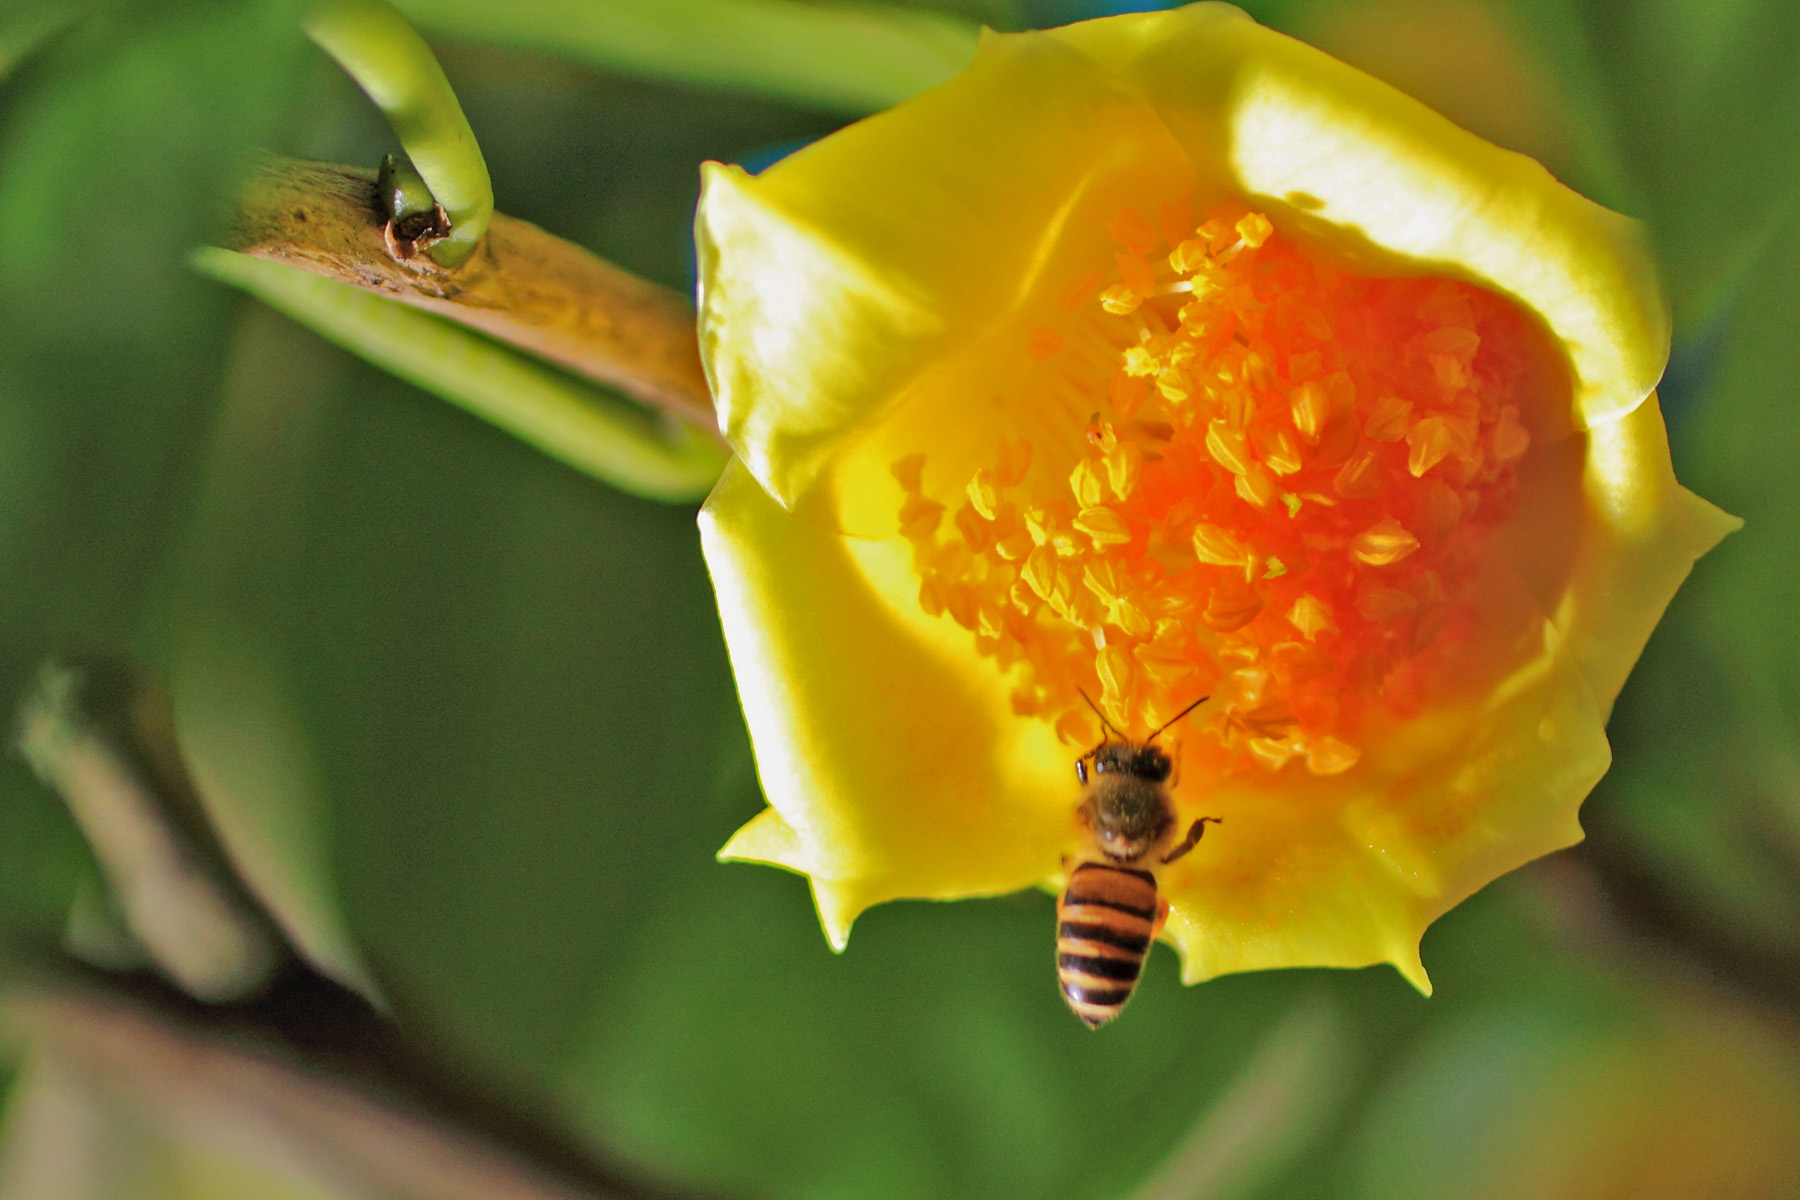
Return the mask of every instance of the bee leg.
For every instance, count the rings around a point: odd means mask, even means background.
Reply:
[[[1169,864],[1186,855],[1198,844],[1203,835],[1206,822],[1222,823],[1222,818],[1212,817],[1204,817],[1195,821],[1181,844],[1161,859],[1162,863]]]
[[[1168,901],[1160,895],[1157,898],[1157,912],[1151,936],[1152,940],[1160,936],[1168,917],[1170,909]]]

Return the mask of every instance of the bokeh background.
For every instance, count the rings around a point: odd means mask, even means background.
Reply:
[[[1425,1000],[1390,970],[1269,972],[1181,988],[1171,953],[1158,949],[1126,1019],[1096,1035],[1068,1015],[1051,982],[1052,896],[884,905],[862,917],[847,954],[828,952],[801,879],[712,855],[762,805],[689,509],[627,498],[390,377],[184,265],[215,232],[248,148],[371,167],[396,144],[378,112],[299,31],[295,4],[236,0],[63,4],[10,1],[0,18],[0,703],[25,695],[48,654],[125,653],[162,681],[211,818],[240,867],[278,894],[322,962],[374,998],[437,1084],[526,1131],[508,1143],[363,1070],[358,1094],[530,1163],[540,1142],[611,1165],[622,1193],[765,1198],[1751,1197],[1800,1195],[1800,15],[1788,0],[1256,0],[1248,11],[1396,84],[1488,138],[1537,156],[1574,188],[1649,223],[1677,322],[1664,402],[1681,479],[1747,523],[1694,572],[1632,677],[1611,724],[1617,763],[1584,809],[1587,843],[1500,880],[1436,924],[1423,947],[1437,995]],[[719,38],[699,0],[417,0],[401,5],[433,42],[485,151],[501,208],[668,286],[691,289],[697,164],[709,158],[759,165],[858,116],[869,104],[809,87],[804,44]],[[245,1111],[243,1136],[179,1123],[102,1069],[77,1070],[17,1021],[0,1041],[0,1198],[242,1200],[380,1196],[332,1174],[332,1153],[284,1144],[279,1121]],[[305,1081],[342,1082],[330,1026],[309,1046],[261,1041],[254,1023],[158,1005],[127,961],[99,953],[106,897],[90,849],[62,801],[13,754],[0,763],[0,998],[79,948],[111,969],[79,985],[239,1053],[275,1055]],[[1054,24],[1130,7],[1089,0],[917,0],[950,31]]]

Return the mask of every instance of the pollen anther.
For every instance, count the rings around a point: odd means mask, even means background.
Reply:
[[[1356,559],[1371,566],[1390,566],[1408,557],[1420,547],[1419,539],[1391,518],[1377,523],[1357,536],[1351,543],[1351,552]]]
[[[1121,284],[1108,287],[1101,293],[1100,302],[1103,308],[1112,315],[1125,316],[1134,313],[1143,303],[1144,297],[1130,287]]]
[[[1132,535],[1124,520],[1114,509],[1102,505],[1082,509],[1074,521],[1075,528],[1088,535],[1098,547],[1126,544],[1131,541]]]
[[[1006,429],[995,460],[968,475],[963,499],[926,492],[924,454],[906,454],[891,466],[904,497],[899,522],[920,578],[919,605],[968,629],[998,669],[1023,672],[1011,694],[1020,717],[1049,721],[1067,744],[1090,744],[1097,730],[1078,691],[1086,691],[1121,728],[1150,729],[1206,688],[1216,715],[1186,739],[1211,765],[1199,775],[1294,768],[1324,777],[1358,769],[1360,721],[1390,700],[1385,681],[1403,664],[1453,632],[1468,604],[1473,546],[1508,512],[1517,465],[1532,449],[1522,392],[1528,325],[1506,303],[1467,284],[1435,279],[1365,279],[1312,260],[1261,214],[1222,204],[1199,224],[1178,204],[1119,212],[1107,228],[1120,253],[1051,294],[1053,324],[1028,326],[1019,337],[1020,399],[1034,415],[1031,442]]]

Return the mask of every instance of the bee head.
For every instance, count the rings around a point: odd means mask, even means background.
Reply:
[[[1163,784],[1172,770],[1168,755],[1152,746],[1135,744],[1104,747],[1095,756],[1095,776],[1084,805],[1084,815],[1100,850],[1111,860],[1133,863],[1148,854],[1168,832],[1173,822]]]
[[[1154,745],[1146,743],[1119,743],[1101,746],[1094,754],[1094,770],[1097,775],[1117,774],[1154,784],[1166,782],[1172,772],[1172,761],[1166,752]]]

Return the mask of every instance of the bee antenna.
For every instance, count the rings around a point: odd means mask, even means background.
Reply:
[[[1156,730],[1146,739],[1146,744],[1153,741],[1164,731],[1190,713],[1201,704],[1210,699],[1210,695],[1200,697]]]
[[[1078,693],[1081,697],[1095,713],[1101,722],[1105,730],[1109,731],[1123,741],[1130,741],[1123,733],[1113,726],[1099,707],[1087,694],[1084,689],[1077,688]]]

